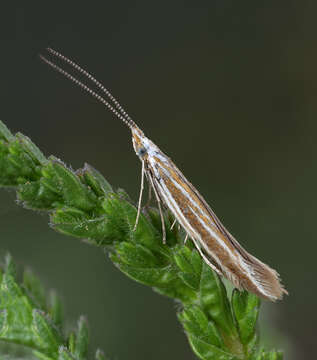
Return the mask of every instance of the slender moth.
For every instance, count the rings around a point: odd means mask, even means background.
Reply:
[[[58,60],[65,63],[92,82],[105,97],[96,92],[50,60],[40,54],[41,59],[64,76],[71,80],[102,103],[127,125],[131,131],[134,150],[142,162],[141,185],[135,228],[137,225],[141,210],[141,205],[145,176],[153,190],[157,201],[162,224],[163,242],[167,241],[162,205],[169,209],[179,224],[191,239],[204,260],[214,271],[230,280],[240,290],[245,289],[263,298],[273,301],[282,299],[283,293],[288,294],[281,284],[277,272],[247,252],[226,229],[201,195],[176,166],[151,140],[147,138],[141,130],[107,89],[90,74],[68,58],[51,48],[47,48],[49,55]]]

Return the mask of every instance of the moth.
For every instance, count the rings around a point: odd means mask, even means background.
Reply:
[[[39,58],[83,89],[102,103],[131,129],[134,151],[142,162],[141,185],[135,228],[137,225],[141,210],[141,205],[145,179],[146,177],[155,195],[157,201],[162,224],[163,242],[166,243],[166,234],[164,218],[162,207],[168,208],[174,217],[176,222],[180,225],[191,239],[204,261],[218,274],[227,278],[239,290],[246,290],[253,293],[262,298],[274,301],[282,298],[287,292],[281,284],[278,273],[246,251],[224,226],[195,187],[189,182],[169,157],[162,152],[143,132],[109,91],[89,73],[68,58],[51,48],[47,48],[48,55],[59,62],[64,63],[84,77],[92,82],[103,95],[96,92],[48,58],[40,54]]]

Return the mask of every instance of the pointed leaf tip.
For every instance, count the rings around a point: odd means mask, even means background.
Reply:
[[[74,353],[75,357],[79,359],[80,360],[84,360],[86,357],[88,350],[88,338],[89,338],[87,322],[85,317],[81,316],[78,322],[78,328],[75,340]]]
[[[1,137],[3,138],[7,141],[9,142],[14,141],[15,137],[14,136],[3,122],[0,119],[0,139]]]
[[[256,332],[256,325],[259,313],[260,305],[260,300],[257,296],[246,291],[241,291],[234,289],[232,296],[232,306],[235,319],[238,325],[241,342],[246,345],[251,342]]]

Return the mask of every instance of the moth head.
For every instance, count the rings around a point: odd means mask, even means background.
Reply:
[[[149,141],[144,135],[143,132],[138,128],[136,127],[132,129],[132,138],[133,146],[137,156],[142,160],[146,159],[148,155]]]

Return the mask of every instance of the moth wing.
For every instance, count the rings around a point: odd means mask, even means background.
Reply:
[[[214,223],[222,234],[226,237],[242,257],[245,263],[251,268],[253,275],[258,283],[262,286],[269,295],[268,298],[273,301],[282,298],[283,293],[288,294],[288,293],[281,284],[279,279],[279,275],[276,271],[253,256],[246,251],[239,243],[234,237],[225,227],[207,203],[202,196],[188,180],[186,180],[183,175],[183,179],[203,204],[210,215]],[[245,287],[242,283],[241,286]]]

